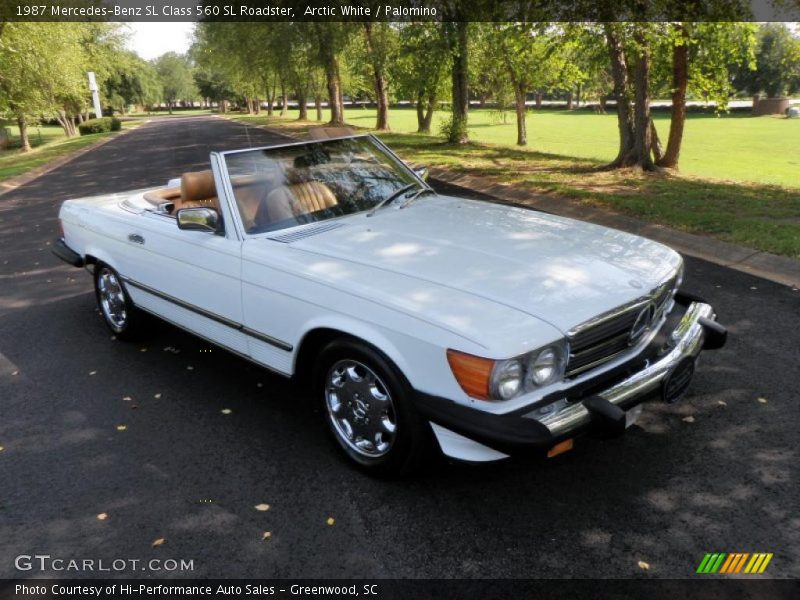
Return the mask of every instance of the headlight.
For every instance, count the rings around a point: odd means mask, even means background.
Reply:
[[[531,355],[528,365],[527,372],[529,384],[539,387],[552,383],[563,376],[563,361],[560,349],[553,347],[547,347],[539,352]]]
[[[493,397],[504,400],[512,398],[519,392],[522,387],[524,372],[521,364],[519,360],[513,359],[512,360],[500,361],[496,363],[492,373],[490,388]]]
[[[512,359],[496,360],[476,356],[451,349],[447,351],[448,362],[455,377],[464,392],[471,397],[483,400],[508,400],[526,391],[552,384],[563,379],[566,361],[566,344],[562,342],[549,345],[543,348]]]

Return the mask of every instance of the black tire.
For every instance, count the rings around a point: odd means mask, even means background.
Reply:
[[[118,273],[112,267],[99,262],[94,268],[94,279],[95,295],[99,311],[107,328],[120,340],[138,340],[145,334],[145,315],[135,307],[126,290]]]
[[[315,401],[321,405],[323,418],[334,443],[354,465],[372,476],[390,478],[411,475],[419,470],[434,448],[432,431],[429,425],[418,413],[411,399],[411,388],[404,376],[385,355],[364,343],[349,339],[341,339],[329,343],[318,356],[312,378]],[[369,456],[353,447],[353,439],[348,442],[329,405],[329,377],[335,377],[334,368],[343,364],[351,363],[358,369],[366,368],[379,378],[376,386],[383,392],[388,392],[391,417],[395,427],[389,449],[379,455]],[[349,409],[347,418],[358,419],[353,411]],[[345,399],[343,394],[342,403],[353,398],[349,395]]]

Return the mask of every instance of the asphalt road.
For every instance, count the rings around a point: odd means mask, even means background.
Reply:
[[[798,291],[697,260],[688,259],[688,288],[711,299],[731,334],[727,348],[704,355],[688,398],[676,405],[648,404],[640,424],[615,441],[580,440],[573,451],[551,461],[514,461],[478,467],[440,461],[414,481],[374,481],[348,467],[324,435],[320,415],[283,380],[165,324],[144,344],[113,341],[96,312],[89,274],[66,266],[50,254],[48,245],[57,235],[57,210],[62,199],[160,184],[184,171],[205,167],[209,150],[268,143],[276,136],[218,118],[156,120],[0,198],[0,464],[0,577],[54,575],[53,571],[18,572],[13,563],[21,553],[94,560],[169,558],[194,560],[194,571],[173,573],[174,577],[692,577],[705,552],[775,552],[766,576],[800,578],[800,523],[797,478],[800,295]],[[162,573],[123,571],[120,576],[156,576]],[[62,572],[61,576],[90,577],[98,573]],[[267,512],[253,509],[262,502],[271,505]]]

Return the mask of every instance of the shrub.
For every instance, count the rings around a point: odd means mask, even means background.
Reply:
[[[121,130],[121,122],[119,119],[112,117],[104,117],[97,119],[93,119],[86,121],[78,126],[80,136]]]

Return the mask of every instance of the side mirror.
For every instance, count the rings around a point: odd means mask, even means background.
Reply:
[[[423,168],[415,169],[414,172],[418,177],[424,181],[427,181],[429,176],[429,169],[426,167],[421,167]]]
[[[216,233],[221,230],[221,219],[217,210],[213,208],[203,207],[192,207],[179,209],[176,216],[178,228],[183,230],[206,231],[204,232]]]

